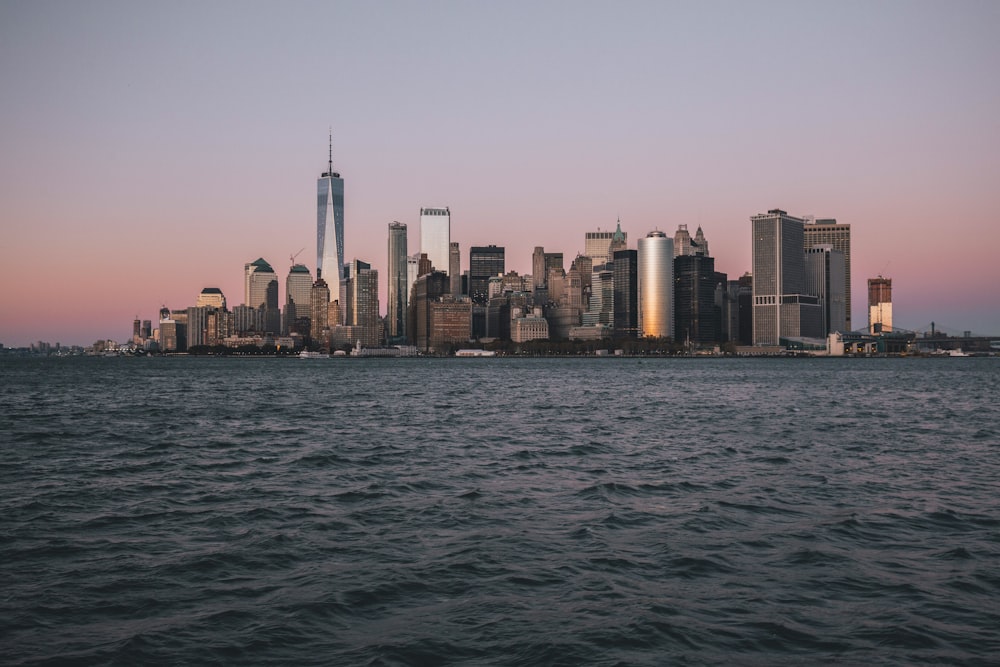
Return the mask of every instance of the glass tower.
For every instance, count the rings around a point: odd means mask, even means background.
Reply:
[[[639,307],[639,328],[641,336],[646,337],[668,338],[674,335],[673,276],[673,261],[674,255],[673,240],[661,231],[654,230],[638,241],[637,262],[638,266],[637,275]]]
[[[393,339],[406,337],[406,318],[408,303],[408,287],[407,268],[408,264],[407,247],[407,225],[399,222],[391,222],[388,227],[388,303],[387,324],[389,337]]]
[[[338,299],[341,292],[341,280],[344,263],[344,183],[339,173],[334,172],[332,166],[332,135],[331,138],[328,170],[322,174],[317,183],[317,278],[322,277],[328,285],[332,299]]]
[[[505,271],[505,248],[494,245],[487,246],[474,246],[470,248],[469,291],[469,296],[473,303],[480,305],[486,305],[489,300],[489,281],[491,277],[502,275]]]

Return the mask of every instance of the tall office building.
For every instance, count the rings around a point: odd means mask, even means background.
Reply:
[[[592,258],[594,265],[602,264],[612,261],[612,243],[616,243],[614,250],[627,248],[627,234],[622,232],[619,218],[615,231],[585,232],[585,246],[584,255]]]
[[[639,333],[638,322],[638,255],[636,250],[623,249],[613,253],[613,283],[614,333],[616,337],[637,338]]]
[[[458,242],[450,242],[449,251],[449,266],[448,273],[451,279],[450,282],[451,295],[457,299],[462,295],[461,266],[460,249]]]
[[[822,327],[824,334],[847,331],[845,307],[846,303],[845,286],[845,259],[843,254],[828,244],[814,246],[805,250],[805,292],[819,297],[823,318]]]
[[[280,332],[280,310],[278,304],[278,295],[279,291],[277,276],[270,264],[261,257],[254,261],[245,265],[245,305],[263,310],[265,321],[264,327],[267,332],[276,334]]]
[[[332,164],[332,135],[331,133],[328,170],[322,173],[317,183],[317,278],[323,277],[329,287],[331,299],[339,299],[341,294],[341,283],[345,261],[344,246],[344,182],[339,173],[334,172]]]
[[[471,246],[469,253],[470,260],[469,279],[469,297],[475,305],[486,305],[489,300],[489,281],[491,277],[502,275],[505,271],[505,248],[494,245],[487,246]],[[453,282],[458,277],[452,277]]]
[[[283,330],[286,334],[294,332],[302,334],[308,334],[308,322],[311,318],[311,296],[313,280],[308,268],[302,264],[292,264],[286,279],[286,299],[284,311],[284,323]]]
[[[782,338],[811,337],[823,337],[822,318],[818,297],[805,293],[805,269],[803,237],[804,219],[791,216],[781,209],[773,209],[764,214],[751,216],[752,230],[753,317],[753,345],[758,346],[780,346]]]
[[[381,344],[382,328],[379,316],[378,285],[378,273],[369,263],[356,259],[349,264],[348,276],[346,280],[347,292],[344,320],[346,325],[358,328],[360,332],[356,339],[366,346],[372,347]]]
[[[828,245],[843,254],[845,267],[843,292],[845,296],[845,331],[852,331],[851,294],[851,231],[850,224],[838,224],[835,219],[819,219],[805,218],[803,238],[804,248],[806,250],[817,245]]]
[[[310,296],[310,335],[312,339],[326,348],[329,344],[329,319],[330,293],[329,288],[325,280],[319,276],[312,286]]]
[[[546,286],[547,273],[545,263],[545,254],[543,246],[535,246],[532,257],[532,283],[533,289]]]
[[[420,215],[420,252],[426,254],[434,269],[448,274],[450,267],[450,208],[421,208]]]
[[[709,256],[708,244],[705,238],[701,227],[699,225],[694,238],[691,237],[686,224],[680,224],[674,236],[674,250],[675,256],[702,255]]]
[[[688,254],[677,255],[673,260],[674,282],[675,341],[702,345],[719,342],[720,337],[720,308],[716,306],[716,276],[713,258],[699,253],[691,252],[689,247]]]
[[[196,304],[197,307],[207,306],[223,310],[226,310],[227,306],[226,299],[220,288],[214,287],[207,287],[202,290],[197,299]]]
[[[639,328],[641,337],[671,338],[674,332],[673,279],[673,240],[661,231],[654,230],[638,241],[637,263],[638,267]]]
[[[868,303],[869,307],[868,332],[873,334],[893,331],[892,312],[892,282],[891,278],[880,277],[868,279]]]
[[[409,295],[408,290],[407,268],[408,264],[407,245],[407,225],[399,222],[391,222],[388,228],[388,302],[387,325],[389,339],[406,338],[406,314]]]

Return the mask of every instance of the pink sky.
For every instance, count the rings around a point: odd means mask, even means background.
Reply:
[[[346,179],[346,255],[379,268],[385,312],[386,227],[393,219],[409,224],[411,252],[417,251],[420,206],[449,206],[465,269],[469,245],[505,245],[508,268],[527,273],[535,245],[575,257],[587,231],[613,228],[619,216],[631,245],[649,230],[703,227],[718,269],[735,278],[750,269],[750,216],[773,207],[852,224],[854,323],[865,325],[866,279],[882,273],[894,280],[894,314],[897,324],[1000,335],[1000,227],[994,219],[1000,206],[1000,5],[992,2],[884,2],[876,3],[508,3],[295,3],[288,7],[239,3],[158,5],[122,2],[0,4],[0,271],[0,343],[15,347],[39,340],[72,344],[130,337],[132,317],[155,320],[160,306],[187,308],[205,286],[221,287],[231,306],[243,301],[242,265],[263,255],[283,278],[293,253],[315,271],[315,181],[326,162],[327,127],[334,127],[334,165]]]

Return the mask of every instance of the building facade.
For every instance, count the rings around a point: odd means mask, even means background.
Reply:
[[[690,253],[676,256],[673,263],[675,317],[674,340],[695,345],[705,345],[719,342],[721,325],[721,308],[716,307],[716,285],[714,265],[714,258],[699,254]]]
[[[345,261],[344,238],[344,182],[339,173],[335,172],[332,165],[332,135],[331,137],[329,161],[327,171],[323,172],[317,182],[317,278],[323,278],[327,283],[332,300],[339,299],[341,294],[341,283]]]
[[[638,254],[636,250],[625,249],[614,252],[612,269],[613,273],[613,285],[614,333],[615,337],[637,338],[639,334],[638,263]]]
[[[805,250],[805,292],[819,297],[822,313],[822,327],[824,335],[836,332],[847,332],[846,316],[845,271],[845,259],[843,253],[829,245],[816,245]]]
[[[892,279],[879,276],[868,280],[868,309],[869,313],[868,324],[868,333],[872,334],[893,332],[892,308]]]
[[[819,245],[828,245],[843,254],[845,266],[842,291],[845,296],[845,321],[844,326],[847,331],[853,330],[852,326],[851,275],[851,225],[837,223],[836,219],[820,219],[804,218],[803,238],[804,250]]]
[[[450,287],[451,295],[456,299],[462,296],[461,265],[460,245],[456,242],[450,242],[449,257],[449,267],[448,272],[450,279]]]
[[[489,282],[492,277],[501,276],[505,273],[505,248],[501,246],[490,245],[488,246],[471,246],[469,252],[469,297],[474,304],[485,305],[489,302]]]
[[[805,272],[803,232],[804,221],[779,209],[773,209],[764,214],[751,216],[752,238],[753,308],[754,346],[779,346],[782,338],[823,337],[821,310],[817,296],[805,293]]]
[[[443,272],[447,275],[450,269],[450,208],[421,208],[420,215],[420,252],[427,255],[434,270]]]
[[[350,262],[346,286],[347,297],[344,312],[344,325],[357,328],[354,342],[360,341],[362,345],[372,347],[380,345],[382,340],[382,328],[379,312],[378,287],[378,270],[372,269],[369,263],[356,259]]]
[[[637,261],[638,267],[639,328],[641,337],[669,338],[673,336],[674,331],[673,282],[673,240],[661,231],[654,230],[638,241]]]
[[[279,286],[277,276],[270,264],[261,257],[254,261],[245,265],[245,284],[246,290],[245,305],[264,311],[264,329],[270,333],[280,333],[280,309],[278,303]]]
[[[202,290],[197,299],[196,304],[197,307],[206,306],[226,310],[227,306],[225,297],[220,288],[214,287],[207,287]]]
[[[308,268],[302,264],[292,264],[286,279],[286,297],[284,315],[283,334],[288,334],[293,332],[308,336],[309,324],[311,317],[311,296],[313,280]]]
[[[406,316],[408,300],[408,272],[407,227],[405,223],[393,222],[388,225],[388,246],[387,333],[390,340],[405,339],[406,335]]]

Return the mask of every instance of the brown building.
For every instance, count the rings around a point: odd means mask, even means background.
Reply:
[[[429,351],[441,351],[448,346],[465,344],[471,339],[472,319],[472,302],[467,300],[453,300],[450,296],[429,304],[430,325],[429,346]]]

